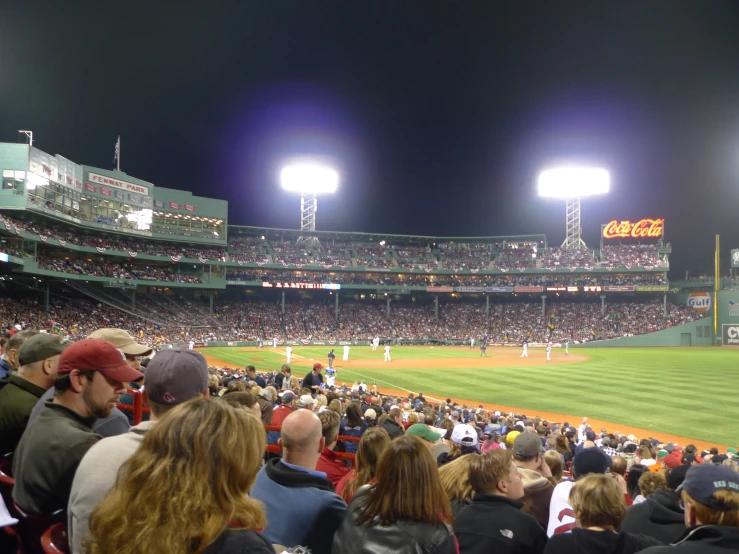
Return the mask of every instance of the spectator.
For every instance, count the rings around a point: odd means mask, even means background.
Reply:
[[[297,396],[292,391],[288,390],[279,394],[281,401],[281,405],[275,409],[274,409],[272,417],[272,425],[280,427],[288,415],[294,411],[297,400]]]
[[[335,532],[346,514],[346,505],[342,498],[335,494],[333,486],[324,473],[316,471],[316,465],[325,446],[321,422],[317,416],[308,410],[297,410],[284,420],[281,430],[281,437],[278,443],[282,447],[283,457],[269,460],[259,472],[251,496],[264,503],[268,522],[262,534],[271,542],[289,547],[303,545],[315,552],[328,552]]]
[[[551,537],[556,534],[570,532],[576,525],[574,513],[569,503],[570,493],[575,482],[586,475],[593,473],[600,474],[605,474],[613,461],[603,451],[597,448],[582,449],[573,459],[572,470],[574,481],[568,480],[560,483],[553,489],[550,505],[550,512],[547,530],[547,535]],[[626,495],[626,484],[622,477],[616,473],[612,473],[623,490],[623,494]]]
[[[610,469],[612,473],[616,474],[625,479],[626,475],[627,462],[622,456],[616,455],[611,458],[611,465]]]
[[[522,512],[524,491],[523,480],[509,452],[497,450],[478,456],[474,456],[470,463],[470,483],[475,493],[470,504],[460,510],[456,523],[456,533],[462,554],[478,554],[494,552],[524,552],[535,554],[543,552],[548,538],[533,516]]]
[[[564,468],[563,456],[555,450],[551,450],[544,453],[544,462],[548,465],[551,472],[553,481],[558,484],[562,481]]]
[[[0,382],[0,455],[12,453],[16,448],[27,425],[33,407],[46,390],[52,387],[57,371],[59,357],[64,348],[58,336],[46,334],[37,334],[27,339],[20,348],[17,357],[20,366],[17,373],[11,374],[8,379]]]
[[[648,468],[640,464],[634,464],[628,474],[626,482],[627,487],[627,491],[633,503],[639,503],[644,501],[644,498],[641,493],[639,486],[639,480],[643,474],[649,472]]]
[[[368,426],[362,418],[362,414],[356,402],[351,402],[346,410],[346,417],[343,423],[343,427],[340,433],[345,436],[361,438]],[[356,453],[358,448],[358,443],[351,441],[344,441],[344,445],[346,453]],[[376,415],[374,410],[370,408],[365,413],[365,419],[367,416],[367,412],[372,412],[369,416]]]
[[[338,435],[341,421],[338,414],[329,410],[325,410],[318,415],[322,425],[322,434],[325,444],[324,448],[316,465],[316,470],[326,474],[328,480],[336,487],[343,477],[349,473],[349,468],[344,460],[335,454],[334,450],[337,444]]]
[[[421,439],[413,436],[403,436],[392,441],[378,461],[376,483],[363,487],[355,494],[346,518],[333,539],[332,554],[371,554],[377,552],[410,552],[428,554],[453,554],[459,551],[451,528],[452,514],[448,499],[441,485],[433,456]]]
[[[403,435],[404,433],[401,408],[394,406],[390,409],[387,418],[382,421],[380,427],[386,430],[391,439],[397,438]]]
[[[248,391],[235,391],[223,395],[222,400],[233,407],[244,409],[256,417],[261,420],[261,413],[257,399],[257,396]]]
[[[263,389],[268,385],[265,380],[261,375],[257,375],[255,366],[249,364],[246,369],[247,376],[249,380],[254,382]]]
[[[437,462],[440,467],[464,455],[468,454],[477,453],[478,439],[477,431],[470,425],[461,423],[454,426],[451,435],[451,448],[449,452],[443,452],[437,457]],[[454,412],[452,412],[452,420],[454,420]]]
[[[614,479],[602,474],[590,474],[577,481],[570,493],[570,500],[578,526],[569,533],[556,534],[550,538],[545,550],[545,554],[587,554],[595,552],[606,552],[610,554],[633,554],[653,545],[660,544],[657,540],[643,535],[634,535],[618,530],[625,516],[626,506],[621,486]]]
[[[321,386],[324,384],[323,375],[320,373],[323,368],[322,364],[316,362],[313,366],[312,371],[305,376],[302,383],[302,387],[310,389],[315,393],[320,392]]]
[[[97,339],[87,339],[69,346],[60,356],[55,384],[55,399],[46,405],[37,419],[29,424],[14,455],[15,486],[13,490],[13,499],[25,512],[48,516],[66,510],[74,474],[83,456],[101,437],[91,430],[96,418],[109,416],[119,397],[125,390],[124,383],[142,378],[142,374],[125,363],[118,350],[110,343]]]
[[[257,400],[260,410],[261,420],[266,425],[271,425],[274,407],[274,403],[277,398],[277,393],[274,387],[269,386],[262,389],[259,393]]]
[[[141,445],[149,431],[154,428],[162,417],[176,406],[194,398],[209,395],[207,361],[198,351],[177,348],[165,350],[157,354],[147,366],[144,381],[144,398],[151,410],[150,420],[142,422],[124,434],[103,439],[96,444],[85,454],[75,474],[70,496],[68,514],[68,535],[73,554],[83,553],[82,544],[89,531],[89,516],[114,486],[119,470],[124,463],[128,461]]]
[[[739,550],[739,474],[728,466],[709,464],[690,467],[683,482],[682,497],[685,507],[684,521],[687,528],[685,533],[671,546],[654,547],[643,551],[647,554],[664,554],[668,553],[681,554],[699,553],[706,554],[730,552]]]
[[[689,466],[683,466],[671,471],[667,479],[667,487],[663,489],[659,488],[652,494],[647,496],[645,502],[633,505],[627,509],[625,518],[621,527],[622,531],[637,534],[643,534],[654,538],[664,544],[669,544],[675,542],[685,530],[685,519],[684,510],[678,494],[674,492],[674,488],[678,488],[683,482]],[[660,475],[651,473],[642,475],[640,481],[648,475]]]
[[[281,372],[276,375],[275,380],[275,388],[278,390],[285,390],[289,389],[290,382],[292,378],[291,367],[287,364],[282,364]]]
[[[442,466],[439,470],[439,475],[442,486],[449,498],[455,520],[458,516],[461,509],[471,503],[474,492],[469,479],[469,468],[475,456],[474,454],[468,454],[458,458],[451,462]]]
[[[533,515],[542,527],[548,526],[549,510],[552,493],[557,482],[553,479],[552,474],[542,455],[542,444],[539,436],[531,432],[524,432],[515,439],[513,445],[513,459],[518,468],[524,483],[523,512]]]
[[[256,531],[265,525],[265,516],[261,505],[247,496],[258,471],[265,445],[263,431],[258,420],[215,399],[201,398],[192,400],[176,407],[159,423],[146,433],[141,446],[122,467],[116,484],[90,518],[90,552],[94,554],[112,554],[148,552],[201,552],[208,554],[239,552],[274,554],[273,546]]]
[[[137,358],[151,354],[152,349],[147,346],[137,343],[131,335],[123,329],[111,328],[102,328],[91,333],[88,338],[93,339],[103,340],[114,345],[124,354],[126,362],[131,368],[138,372],[142,368]],[[97,419],[93,426],[93,431],[104,437],[120,435],[128,431],[130,427],[129,420],[115,405],[107,417]],[[43,395],[32,411],[30,421],[34,420],[38,417],[46,402],[54,397],[54,387]]]
[[[424,442],[430,449],[433,453],[434,445],[441,439],[441,435],[431,428],[422,423],[416,423],[409,427],[405,434],[416,436],[424,441]]]
[[[380,457],[390,444],[391,439],[385,430],[381,428],[371,428],[366,431],[358,444],[353,469],[343,477],[336,487],[337,492],[348,504],[358,489],[365,485],[375,482],[377,464]]]
[[[11,373],[17,371],[21,365],[18,359],[18,354],[21,347],[27,339],[39,333],[33,330],[24,330],[26,331],[15,332],[8,340],[4,347],[2,358],[0,360],[0,380],[9,377]]]

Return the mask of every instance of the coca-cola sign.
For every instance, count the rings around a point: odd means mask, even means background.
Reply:
[[[633,238],[637,239],[644,238],[659,238],[663,236],[664,218],[656,219],[646,219],[646,218],[633,223],[627,220],[623,221],[614,220],[606,224],[603,229],[603,238],[607,239],[618,238]]]

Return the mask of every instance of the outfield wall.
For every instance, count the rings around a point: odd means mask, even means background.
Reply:
[[[574,346],[593,348],[594,347],[658,347],[691,346],[709,346],[713,345],[712,328],[712,318],[709,317],[693,322],[648,334],[607,340],[590,342]]]

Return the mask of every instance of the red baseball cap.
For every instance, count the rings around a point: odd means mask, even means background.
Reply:
[[[314,371],[316,369],[321,369],[323,368],[322,364],[318,363],[315,363],[313,367]]]
[[[98,339],[84,339],[73,344],[66,348],[58,360],[58,374],[67,374],[74,370],[87,371],[98,371],[107,377],[123,382],[136,381],[144,377],[142,373],[130,367],[126,362],[125,354],[109,342]]]

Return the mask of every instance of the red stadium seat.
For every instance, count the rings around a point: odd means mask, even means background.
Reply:
[[[53,525],[44,532],[41,538],[41,544],[44,554],[69,554],[71,551],[69,547],[66,526],[61,522]]]
[[[45,531],[59,521],[50,517],[27,513],[15,503],[14,506],[19,522],[16,526],[16,531],[19,542],[20,550],[24,554],[43,554],[44,551],[41,545],[41,537]]]

